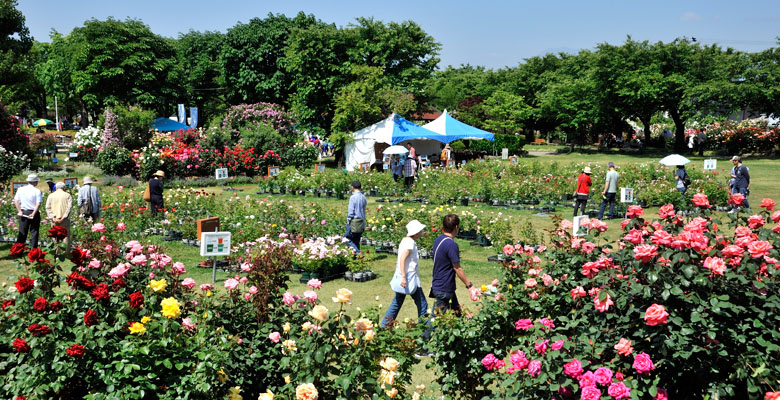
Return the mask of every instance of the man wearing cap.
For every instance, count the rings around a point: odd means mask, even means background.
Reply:
[[[14,196],[13,202],[18,212],[19,220],[19,229],[16,243],[24,244],[27,241],[28,231],[31,236],[30,247],[37,248],[38,246],[40,219],[41,219],[39,209],[42,202],[42,192],[36,187],[39,182],[39,177],[35,174],[30,174],[27,178],[28,185],[23,186],[17,190]]]
[[[65,191],[65,185],[62,181],[55,184],[55,192],[48,196],[45,208],[48,216],[52,221],[54,226],[61,226],[66,229],[69,236],[65,238],[66,250],[69,254],[71,248],[70,231],[70,214],[72,207],[72,197],[69,193]]]
[[[743,205],[746,209],[750,208],[748,201],[749,188],[750,184],[750,177],[748,168],[743,164],[740,156],[733,156],[731,160],[734,167],[731,177],[734,178],[734,183],[732,189],[732,193],[739,193],[745,196]],[[736,212],[737,208],[731,211]]]
[[[351,241],[359,252],[360,247],[360,240],[365,227],[365,211],[367,203],[366,197],[360,192],[361,184],[358,180],[352,182],[353,193],[349,200],[348,207],[346,233],[345,237]]]
[[[97,188],[93,186],[94,182],[90,176],[85,176],[83,179],[83,186],[79,188],[77,199],[77,206],[80,210],[80,214],[85,218],[91,218],[92,221],[97,222],[101,213],[101,199],[99,194]]]
[[[411,296],[417,307],[418,313],[418,318],[423,319],[427,314],[428,304],[421,286],[418,270],[419,258],[417,245],[415,241],[421,237],[424,233],[425,226],[416,219],[411,221],[406,225],[407,235],[401,241],[398,246],[398,255],[395,274],[392,279],[391,283],[391,287],[395,293],[394,297],[383,319],[380,323],[380,327],[384,328],[396,319],[407,295]]]
[[[50,191],[50,193],[54,193],[56,189],[55,187],[55,183],[54,183],[52,178],[51,177],[47,177],[45,181]]]
[[[158,212],[164,208],[163,191],[163,180],[165,175],[162,170],[155,171],[155,173],[149,183],[150,195],[150,203],[151,211],[152,215],[156,215]]]
[[[614,208],[619,177],[619,175],[615,169],[615,164],[612,162],[608,162],[608,170],[606,177],[604,188],[602,192],[602,201],[600,206],[600,210],[598,215],[598,219],[603,219],[606,204],[609,203],[610,207],[608,218],[612,218],[614,215]]]
[[[578,208],[581,208],[583,216],[585,214],[585,210],[586,206],[589,196],[589,192],[592,182],[590,177],[591,173],[591,170],[589,166],[586,166],[581,173],[578,178],[577,185],[574,195],[576,200],[574,207],[574,212],[573,216],[577,217],[578,213]]]

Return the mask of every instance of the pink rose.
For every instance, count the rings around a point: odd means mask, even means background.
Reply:
[[[633,366],[639,374],[643,374],[650,371],[654,369],[654,365],[648,354],[642,352],[635,356],[634,363],[633,361]]]
[[[560,224],[560,228],[564,230],[568,230],[573,228],[573,224],[572,221],[566,220],[562,220]]]
[[[110,277],[116,279],[122,277],[129,271],[129,267],[126,264],[122,263],[112,269],[108,274]]]
[[[715,257],[707,257],[703,263],[703,267],[710,270],[717,275],[723,275],[727,268],[725,262],[721,258]]]
[[[579,360],[574,359],[568,363],[564,364],[564,373],[568,376],[575,379],[579,377],[583,372],[582,364]]]
[[[672,204],[668,204],[663,206],[659,209],[659,210],[658,214],[661,219],[664,219],[669,218],[674,216],[675,214],[674,206]]]
[[[638,246],[633,249],[634,254],[634,258],[643,262],[650,262],[657,254],[656,250],[657,252],[658,246],[644,244]]]
[[[119,224],[118,222],[116,229],[119,231],[124,231],[126,228],[126,224],[122,222],[120,222]]]
[[[312,291],[305,291],[303,295],[303,297],[311,303],[315,303],[318,298],[318,296],[316,292]]]
[[[246,277],[241,277],[239,280],[240,283],[242,284],[246,284],[248,282],[248,278]]]
[[[743,194],[739,193],[734,193],[733,195],[732,193],[728,201],[728,204],[736,206],[740,206],[744,203],[745,197]]]
[[[537,286],[537,281],[535,280],[536,279],[530,278],[525,281],[525,287],[530,289],[530,288]]]
[[[104,224],[102,223],[96,223],[92,225],[91,230],[93,232],[105,232],[106,230],[106,228]]]
[[[608,394],[617,400],[621,399],[630,398],[630,389],[622,382],[615,382],[610,385],[608,389]]]
[[[101,267],[101,262],[98,260],[93,258],[89,263],[88,265],[90,268],[94,268],[96,269]]]
[[[559,350],[562,348],[564,344],[564,340],[559,340],[557,341],[552,343],[550,348],[553,350]]]
[[[225,288],[229,291],[235,290],[238,285],[239,285],[239,281],[233,278],[230,278],[226,280],[224,284]]]
[[[249,293],[251,293],[253,295],[257,294],[259,291],[259,289],[255,286],[251,286],[249,289]]]
[[[582,286],[578,286],[575,288],[570,290],[570,294],[573,300],[577,300],[578,298],[585,297],[586,293],[583,287]]]
[[[582,389],[581,396],[581,400],[599,400],[601,397],[601,391],[595,386],[587,386]]]
[[[147,257],[145,255],[141,254],[135,256],[131,259],[131,263],[135,265],[145,265],[147,261]]]
[[[748,226],[752,229],[757,229],[763,226],[766,222],[764,218],[762,216],[758,215],[753,215],[748,218]]]
[[[642,207],[638,205],[630,205],[632,206],[628,206],[627,213],[626,217],[627,216],[628,218],[632,218],[644,215],[644,211]]]
[[[654,326],[667,323],[667,318],[669,315],[665,310],[664,306],[657,304],[653,304],[647,308],[644,318],[648,326]]]
[[[591,387],[595,387],[596,385],[595,376],[592,371],[588,371],[583,374],[582,374],[577,378],[579,382],[579,386],[582,388]]]
[[[543,356],[545,353],[548,347],[549,340],[545,339],[544,341],[537,343],[536,343],[534,347],[537,352],[538,353]]]
[[[597,310],[601,312],[604,312],[608,310],[610,305],[614,305],[614,303],[611,299],[611,297],[607,292],[606,297],[603,302],[600,299],[600,295],[595,296],[594,299],[594,305]]]
[[[205,283],[200,285],[200,289],[205,292],[212,290],[214,290],[214,285],[209,283]]]
[[[776,211],[772,214],[771,218],[773,222],[778,223],[780,222],[780,210],[777,211]]]
[[[514,369],[521,370],[527,367],[529,363],[524,353],[525,352],[514,351],[510,356],[510,361],[513,365]]]
[[[279,332],[276,331],[269,334],[269,339],[274,343],[279,343],[280,339],[281,336]]]
[[[590,222],[590,228],[591,230],[595,230],[599,232],[604,232],[608,229],[608,225],[598,219],[592,219]]]
[[[752,258],[758,258],[769,255],[769,251],[774,247],[767,241],[752,241],[747,247],[747,249],[750,254]]]
[[[247,301],[249,301],[251,298],[252,294],[250,293],[244,293],[243,298]]]
[[[172,274],[175,275],[182,275],[186,273],[186,269],[184,264],[181,262],[175,262],[172,266]]]
[[[613,372],[608,368],[604,367],[600,367],[594,372],[594,376],[597,383],[604,386],[608,385],[612,382]]]
[[[498,360],[492,353],[488,353],[481,361],[481,362],[485,368],[489,371],[497,368],[500,360]]]
[[[665,389],[661,388],[657,388],[657,394],[654,398],[654,400],[669,400],[668,393]]]
[[[760,207],[764,208],[768,211],[773,211],[775,206],[776,206],[776,202],[771,199],[767,198],[763,198]]]
[[[595,248],[595,244],[588,241],[586,241],[581,246],[584,253],[588,254],[592,253]]]
[[[194,330],[195,328],[195,324],[193,324],[190,317],[189,317],[182,319],[182,325],[185,329],[190,330]]]
[[[554,322],[550,319],[546,317],[542,318],[537,321],[542,324],[544,330],[548,329],[552,329],[555,328]]]
[[[514,252],[514,246],[510,244],[508,244],[503,247],[503,253],[507,256],[511,256]]]
[[[105,246],[105,251],[107,252],[111,252],[113,250],[113,246],[109,244]]]
[[[695,206],[701,208],[710,208],[711,206],[705,193],[698,193],[693,196],[692,201]]]
[[[617,350],[618,354],[625,356],[627,356],[631,354],[633,350],[632,343],[631,341],[624,338],[621,338],[619,342],[614,346],[614,349]]]
[[[283,295],[283,303],[289,306],[295,303],[295,299],[291,293],[289,292],[285,292]]]
[[[321,289],[322,287],[322,282],[318,279],[311,279],[307,282],[307,286],[313,289]]]
[[[515,322],[515,326],[516,330],[527,330],[533,327],[533,323],[531,319],[521,319]]]
[[[536,360],[529,362],[528,369],[528,373],[533,377],[538,376],[541,371],[541,361],[537,360]]]
[[[181,285],[186,288],[189,289],[193,289],[196,284],[195,280],[192,278],[186,278],[182,281]]]

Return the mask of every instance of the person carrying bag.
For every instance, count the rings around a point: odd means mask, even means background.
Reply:
[[[390,283],[391,289],[396,293],[385,315],[380,324],[382,328],[386,327],[395,321],[407,295],[411,296],[417,307],[419,318],[424,319],[427,314],[428,304],[421,286],[419,275],[419,257],[416,242],[424,233],[425,226],[417,220],[413,220],[406,225],[407,231],[407,236],[403,238],[399,245],[398,252],[398,256],[395,273]]]

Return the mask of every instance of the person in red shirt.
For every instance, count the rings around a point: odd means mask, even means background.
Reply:
[[[589,191],[592,185],[592,182],[590,177],[591,173],[591,168],[586,166],[581,173],[578,178],[577,182],[577,186],[574,194],[576,201],[574,207],[574,214],[575,218],[578,214],[578,208],[581,208],[583,216],[585,213],[585,209],[589,196]]]

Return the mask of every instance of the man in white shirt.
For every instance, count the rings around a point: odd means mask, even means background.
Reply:
[[[19,221],[19,230],[17,238],[17,243],[26,243],[28,234],[28,231],[31,236],[30,248],[38,248],[39,230],[40,222],[41,218],[39,210],[42,202],[42,192],[36,187],[39,182],[39,177],[35,174],[30,174],[27,178],[28,185],[24,186],[16,191],[13,202],[18,211]]]

